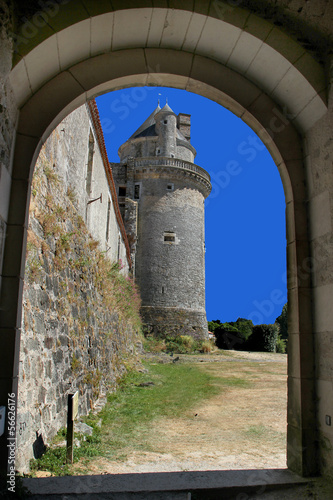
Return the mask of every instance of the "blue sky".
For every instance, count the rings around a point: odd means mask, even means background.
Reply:
[[[119,161],[117,150],[154,110],[160,97],[162,107],[167,99],[170,106],[176,114],[180,112],[191,114],[191,143],[197,149],[196,163],[207,170],[211,176],[213,189],[206,201],[206,307],[208,320],[235,321],[238,317],[251,318],[255,324],[274,322],[287,299],[286,280],[285,202],[282,184],[278,171],[268,151],[258,137],[243,121],[221,106],[203,97],[185,91],[162,87],[137,87],[112,92],[96,98],[100,114],[109,160],[115,162]]]

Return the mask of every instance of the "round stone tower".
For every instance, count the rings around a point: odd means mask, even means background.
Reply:
[[[205,306],[205,250],[204,227],[204,201],[211,189],[210,176],[205,170],[193,163],[196,153],[190,142],[190,115],[181,114],[177,116],[167,104],[162,109],[158,106],[139,129],[119,148],[120,164],[113,167],[119,191],[125,197],[122,201],[124,217],[130,212],[132,216],[131,232],[133,232],[133,204],[137,203],[134,217],[137,221],[135,257],[135,277],[140,290],[142,302],[141,312],[146,331],[159,335],[191,335],[197,338],[204,338],[208,336]]]

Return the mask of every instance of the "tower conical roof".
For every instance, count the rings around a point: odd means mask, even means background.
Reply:
[[[144,122],[129,138],[126,142],[136,138],[147,137],[153,137],[158,136],[155,126],[156,126],[156,120],[155,116],[161,112],[162,117],[164,113],[172,114],[175,116],[177,116],[168,104],[167,102],[162,109],[159,104],[155,109]],[[178,128],[176,128],[176,137],[181,140],[185,142],[189,142],[184,136]]]
[[[173,113],[175,116],[175,114],[168,104],[167,102],[164,107],[161,109],[161,113],[164,112]]]
[[[148,135],[156,135],[155,130],[155,118],[154,118],[157,113],[161,111],[159,104],[156,108],[140,127],[139,127],[129,139],[132,139]]]

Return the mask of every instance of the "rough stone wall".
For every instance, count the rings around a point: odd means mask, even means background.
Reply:
[[[205,315],[205,274],[204,251],[204,197],[198,190],[186,187],[186,181],[156,172],[155,176],[142,174],[141,179],[142,184],[141,197],[138,203],[139,222],[136,261],[136,279],[140,290],[143,307],[168,308],[172,307],[187,310],[189,315],[195,322],[191,325],[199,331],[203,337],[207,334],[207,322],[203,327],[201,319],[198,324],[196,313],[200,316]],[[167,312],[162,321],[165,326],[171,317]],[[167,191],[171,180],[173,187],[173,191]],[[163,241],[170,235],[175,241]],[[157,314],[155,324],[159,323],[161,315]],[[181,325],[186,324],[182,320]]]
[[[164,151],[161,139],[157,136],[155,137],[143,138],[138,138],[125,143],[124,147],[120,149],[120,157],[121,161],[126,162],[130,157],[135,158],[157,156],[171,156],[169,153],[164,155],[161,151]],[[175,158],[180,158],[186,161],[193,162],[195,156],[194,152],[195,152],[194,148],[187,144],[182,140],[177,139],[175,145],[173,154]]]
[[[29,468],[29,459],[37,456],[60,428],[66,426],[67,410],[67,394],[79,390],[79,415],[86,415],[100,396],[116,387],[117,380],[124,371],[125,358],[135,358],[135,345],[139,340],[139,303],[132,280],[126,276],[126,267],[120,271],[117,261],[118,249],[126,264],[126,251],[122,240],[120,245],[119,234],[113,208],[107,218],[108,190],[103,164],[96,143],[93,159],[91,194],[87,193],[86,186],[89,137],[91,133],[87,109],[83,106],[64,120],[51,135],[41,152],[35,168],[31,199],[21,340],[20,369],[18,404],[17,469],[25,473]],[[97,197],[102,191],[102,200],[91,204],[87,213],[87,200],[91,195]],[[109,218],[109,238],[106,242],[106,223]]]
[[[13,21],[10,3],[0,0],[0,101],[0,270],[2,270],[4,243],[8,210],[8,203],[11,180],[11,152],[15,137],[15,125],[17,117],[17,111],[13,94],[7,80],[7,77],[11,69],[12,61],[12,40],[10,34],[12,30]],[[0,291],[1,289],[1,272],[0,277]]]
[[[205,310],[204,249],[204,199],[201,193],[175,183],[173,192],[167,192],[167,180],[159,179],[147,179],[143,182],[142,191],[142,197],[139,201],[139,211],[140,215],[138,233],[137,268],[136,276],[140,287],[143,306],[148,305],[178,307],[186,309]],[[164,242],[165,232],[175,234],[175,242]]]
[[[207,336],[207,322],[206,313],[189,309],[183,309],[176,307],[160,307],[142,306],[140,311],[144,327],[145,335],[152,335],[163,338],[167,336],[172,337],[176,337],[180,335],[189,335],[199,341]]]
[[[212,3],[212,8],[216,11],[216,15],[221,17],[226,13],[232,12],[235,7],[240,7],[246,9],[260,17],[278,26],[281,30],[286,32],[302,45],[316,57],[319,61],[328,53],[331,47],[332,39],[332,29],[333,7],[331,0],[219,0]],[[26,17],[31,17],[36,12],[41,10],[41,2],[37,0],[26,2],[15,2],[15,7],[18,27],[25,23]],[[191,4],[184,3],[184,8],[190,8]],[[203,0],[203,4],[207,3]]]
[[[121,186],[126,184],[127,180],[126,170],[126,166],[125,164],[111,163],[111,166],[114,180],[117,186],[121,185]]]
[[[309,272],[313,270],[313,292],[315,300],[314,321],[313,328],[316,358],[315,369],[315,376],[317,380],[317,414],[319,431],[320,465],[323,471],[333,472],[333,459],[332,455],[333,439],[333,427],[327,424],[326,415],[333,417],[333,316],[332,312],[333,288],[333,184],[332,168],[333,148],[333,96],[332,79],[333,73],[331,73],[331,84],[329,94],[329,110],[327,116],[320,120],[306,136],[305,141],[307,157],[309,206],[312,258],[310,265],[305,266]],[[309,375],[312,367],[306,367],[305,375]]]

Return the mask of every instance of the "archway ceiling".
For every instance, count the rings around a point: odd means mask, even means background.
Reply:
[[[204,58],[217,61],[216,70],[213,75],[206,75],[206,79],[211,80],[211,86],[215,88],[218,79],[224,79],[223,88],[237,86],[237,79],[232,72],[240,74],[280,105],[301,132],[305,132],[326,112],[325,95],[326,83],[323,68],[299,45],[271,24],[242,9],[236,9],[240,14],[233,17],[233,23],[190,11],[159,8],[143,8],[114,11],[82,20],[50,36],[22,57],[11,72],[10,79],[18,105],[23,106],[43,85],[61,72],[65,72],[81,86],[83,93],[100,84],[95,93],[106,91],[108,86],[102,84],[113,78],[112,65],[118,65],[118,77],[121,63],[107,58],[111,51],[116,56],[117,52],[126,49],[141,49],[133,60],[133,74],[142,75],[137,84],[157,85],[162,84],[154,74],[174,73],[174,80],[169,80],[169,85],[196,91],[193,82],[199,80],[204,67]],[[160,67],[159,54],[162,48],[177,51],[170,62],[168,71]],[[220,73],[221,63],[229,70]]]

